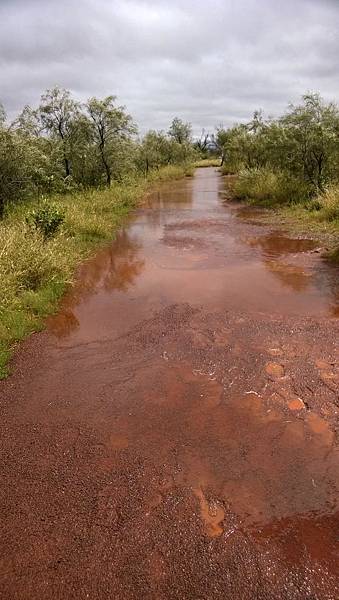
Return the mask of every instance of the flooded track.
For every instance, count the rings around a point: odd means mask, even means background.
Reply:
[[[164,185],[148,198],[111,245],[81,267],[76,287],[64,300],[59,314],[49,319],[48,331],[28,339],[15,359],[15,374],[1,385],[1,480],[0,597],[7,600],[52,599],[224,599],[237,600],[270,599],[334,600],[339,597],[338,545],[339,454],[338,449],[338,356],[335,345],[339,329],[339,270],[324,263],[313,240],[295,239],[261,225],[253,211],[225,202],[225,180],[213,169],[199,169],[193,179]]]

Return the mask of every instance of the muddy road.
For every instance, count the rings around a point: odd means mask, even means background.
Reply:
[[[0,384],[1,476],[0,597],[7,600],[68,599],[221,599],[225,600],[281,599],[334,600],[339,597],[338,558],[338,359],[335,343],[338,338],[339,294],[338,270],[325,264],[312,240],[294,239],[260,224],[255,211],[225,202],[225,180],[213,169],[199,169],[193,179],[162,186],[138,210],[110,246],[80,268],[78,284],[64,300],[59,314],[49,320],[47,332],[30,337],[15,357],[15,374]]]

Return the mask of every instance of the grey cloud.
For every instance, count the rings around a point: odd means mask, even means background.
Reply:
[[[203,126],[212,129],[215,124],[247,120],[255,108],[263,108],[268,115],[282,112],[289,101],[296,101],[306,90],[319,90],[326,99],[338,98],[339,82],[336,71],[339,52],[339,4],[336,0],[260,0],[165,0],[58,0],[0,0],[0,98],[12,117],[26,103],[37,104],[41,91],[57,83],[68,88],[81,99],[94,95],[117,94],[120,102],[126,105],[143,130],[150,127],[166,129],[173,116],[178,115],[192,122],[197,133]]]

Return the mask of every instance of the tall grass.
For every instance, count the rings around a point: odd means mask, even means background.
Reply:
[[[196,168],[211,167],[220,167],[221,159],[217,157],[213,158],[209,158],[201,159],[195,162],[194,165]]]
[[[314,211],[319,219],[325,221],[339,221],[339,184],[329,186],[324,192],[319,194],[309,205],[309,210]]]
[[[339,226],[339,184],[332,184],[324,191],[314,195],[314,191],[305,183],[281,172],[274,172],[270,169],[255,169],[241,170],[232,187],[234,197],[246,200],[251,203],[270,208],[271,207],[279,209],[275,214],[279,221],[284,218],[293,228],[311,231],[315,234],[324,232],[328,237],[329,250],[328,257],[334,262],[339,262],[338,230]]]
[[[287,174],[282,172],[273,172],[272,170],[264,168],[246,169],[240,171],[234,186],[234,193],[237,198],[250,200],[268,206],[275,204],[288,204],[302,202],[308,197],[310,191],[307,185]]]
[[[76,265],[91,253],[98,245],[110,240],[130,210],[135,206],[146,190],[153,182],[184,177],[194,171],[189,165],[182,166],[170,166],[151,173],[148,179],[140,178],[131,179],[121,183],[115,183],[108,189],[86,191],[50,199],[60,206],[65,216],[64,224],[54,237],[45,240],[41,233],[26,223],[26,216],[38,204],[33,202],[16,205],[9,210],[4,220],[0,223],[0,378],[8,375],[8,362],[15,343],[34,331],[41,329],[46,316],[56,310],[59,301],[67,286],[71,284]]]
[[[174,179],[178,179],[184,177],[189,177],[193,176],[194,170],[194,165],[190,163],[184,163],[179,165],[169,165],[150,171],[147,178],[149,182],[158,181],[164,181]]]

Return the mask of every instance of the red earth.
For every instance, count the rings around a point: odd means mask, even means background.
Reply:
[[[213,168],[197,170],[194,179],[164,185],[152,194],[118,234],[114,242],[80,267],[75,287],[64,300],[58,314],[48,320],[47,331],[33,336],[21,346],[13,362],[13,375],[0,385],[1,437],[1,478],[0,597],[5,600],[56,599],[275,599],[336,600],[339,596],[338,547],[338,358],[339,270],[324,262],[313,240],[291,238],[260,223],[260,213],[225,201],[226,181]]]

